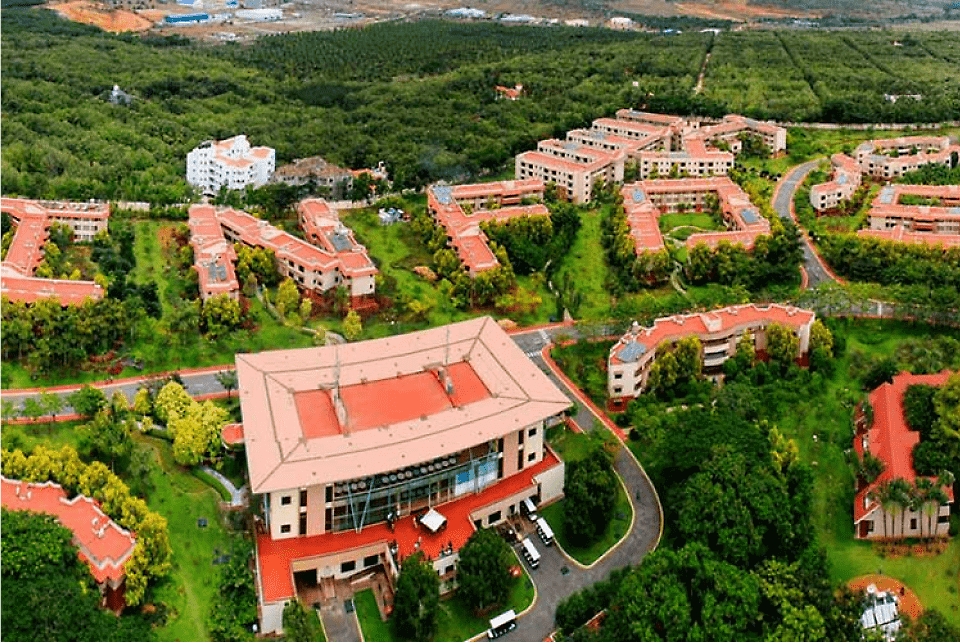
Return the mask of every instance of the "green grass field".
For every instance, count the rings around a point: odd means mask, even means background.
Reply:
[[[704,230],[723,230],[708,213],[694,213],[682,214],[678,213],[676,214],[665,214],[660,216],[658,221],[661,232],[668,232],[673,229],[679,227],[695,227]]]
[[[364,589],[354,595],[354,604],[364,641],[391,641],[395,639],[390,622],[382,620],[376,601],[376,597],[371,589]]]
[[[604,320],[610,317],[611,298],[605,287],[608,276],[608,271],[601,242],[600,215],[599,211],[581,212],[582,226],[575,241],[558,274],[569,272],[577,289],[583,294],[583,301],[576,317],[583,320]]]
[[[85,422],[75,421],[46,424],[24,425],[2,425],[2,447],[9,450],[19,449],[26,453],[30,452],[38,445],[43,445],[55,449],[65,445],[71,446],[79,451],[79,437],[77,429]]]
[[[156,632],[159,640],[208,640],[207,619],[217,587],[217,569],[212,560],[220,553],[229,552],[233,537],[221,522],[218,504],[220,499],[218,493],[173,462],[171,446],[165,441],[141,436],[136,440],[151,449],[158,465],[149,473],[153,490],[147,497],[148,505],[167,519],[170,541],[173,553],[171,574],[153,589],[154,600],[165,602],[170,609],[168,622]],[[198,518],[207,518],[207,526],[202,528],[198,526]]]
[[[578,546],[571,543],[565,532],[563,519],[565,504],[563,499],[541,509],[540,512],[554,530],[557,541],[566,553],[582,564],[589,565],[593,563],[618,542],[628,530],[632,519],[633,509],[622,486],[618,486],[618,492],[613,514],[613,518],[600,538],[589,546]],[[588,455],[593,441],[587,434],[574,432],[562,426],[552,428],[548,431],[547,438],[552,448],[557,451],[563,461],[568,463],[582,459]],[[609,439],[613,441],[613,436],[605,429],[597,429]]]

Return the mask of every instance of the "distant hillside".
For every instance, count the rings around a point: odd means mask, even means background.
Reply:
[[[860,0],[747,0],[748,4],[756,6],[774,7],[798,11],[816,11],[825,13],[878,18],[914,14],[918,15],[942,14],[944,5],[948,4],[943,0],[874,0],[867,2]]]

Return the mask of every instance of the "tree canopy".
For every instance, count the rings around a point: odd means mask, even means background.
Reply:
[[[508,545],[496,531],[489,529],[480,529],[473,534],[460,550],[457,570],[458,594],[467,605],[479,612],[501,603],[505,600],[509,591],[510,574],[509,569],[515,563],[515,559]]]
[[[408,557],[403,561],[397,582],[392,617],[396,634],[405,640],[428,641],[436,631],[437,619],[439,612],[439,577],[429,562],[424,560],[421,554],[417,553]]]

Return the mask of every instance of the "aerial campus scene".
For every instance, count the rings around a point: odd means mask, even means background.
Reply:
[[[960,260],[960,3],[949,0],[477,0],[66,0],[3,0],[0,15],[0,210],[1,222],[0,640],[310,641],[627,640],[960,641]]]

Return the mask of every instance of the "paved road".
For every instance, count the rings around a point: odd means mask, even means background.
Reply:
[[[637,563],[657,545],[661,532],[661,511],[658,497],[650,481],[625,445],[616,456],[614,466],[626,486],[635,517],[632,530],[620,544],[604,558],[589,569],[582,568],[565,557],[557,547],[544,547],[537,538],[535,542],[542,556],[539,568],[535,570],[527,569],[536,584],[538,593],[537,601],[531,610],[518,620],[518,627],[502,639],[509,641],[541,641],[555,629],[554,616],[558,603],[574,592],[606,578],[611,571]],[[573,335],[572,328],[546,329],[512,335],[513,339],[572,401],[577,401],[577,397],[561,379],[546,365],[539,352],[557,334]],[[578,411],[574,419],[580,427],[586,430],[593,430],[594,422],[601,422],[588,405],[578,402]]]
[[[231,495],[231,499],[230,503],[231,507],[245,507],[248,502],[249,491],[247,484],[238,489],[230,480],[214,469],[205,465],[200,468],[205,472],[218,480]]]
[[[795,193],[810,172],[818,166],[820,160],[814,160],[792,168],[782,180],[773,202],[773,207],[781,218],[795,221],[790,207],[793,202]],[[804,257],[804,265],[809,281],[809,287],[814,288],[822,283],[835,281],[814,251],[810,241],[805,232],[802,235],[802,246]]]

